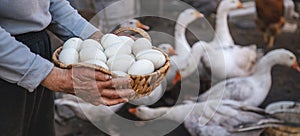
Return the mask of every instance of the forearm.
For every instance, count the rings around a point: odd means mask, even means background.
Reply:
[[[72,37],[79,37],[83,39],[86,39],[92,36],[95,32],[99,31],[97,28],[92,25],[79,15],[77,11],[73,8],[70,5],[66,0],[51,0],[50,8],[50,12],[52,17],[52,21],[48,29],[64,40],[66,40]]]
[[[15,83],[20,86],[30,91],[33,91],[49,73],[51,70],[53,66],[53,64],[47,60],[38,55],[31,52],[30,51],[28,47],[20,42],[16,41],[17,40],[10,35],[10,34],[0,27],[0,78],[7,81],[11,83]]]

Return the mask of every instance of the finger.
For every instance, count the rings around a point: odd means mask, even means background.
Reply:
[[[105,74],[99,71],[98,71],[96,72],[95,73],[95,80],[100,81],[107,81],[113,78],[111,77],[113,76],[106,74]]]
[[[120,88],[122,86],[130,86],[131,79],[129,78],[112,78],[114,79],[104,82],[99,82],[98,87],[99,88]]]
[[[129,99],[125,98],[111,99],[103,97],[102,97],[101,101],[102,99],[102,104],[108,106],[110,106],[122,103],[128,102],[128,100]]]
[[[103,91],[102,89],[101,96],[104,97],[105,97],[113,99],[124,97],[129,97],[135,94],[134,90],[130,89],[120,89],[116,90],[112,89],[104,89]]]
[[[77,66],[73,68],[72,75],[78,78],[79,76],[80,78],[78,79],[85,80],[92,79],[100,81],[106,81],[112,78],[111,77],[111,76],[102,72],[98,71],[95,71],[94,69],[79,67],[80,66]]]

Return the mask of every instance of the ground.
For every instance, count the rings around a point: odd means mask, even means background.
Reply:
[[[289,100],[292,101],[300,101],[300,74],[294,70],[290,68],[282,66],[275,66],[272,70],[272,87],[270,92],[263,104],[260,107],[264,107],[270,103],[277,101]],[[256,44],[259,48],[263,48],[266,46],[262,41],[262,35],[255,27],[253,20],[250,18],[241,18],[239,19],[230,21],[230,30],[234,39],[237,44],[243,45]],[[81,120],[77,118],[73,118],[62,124],[56,123],[56,131],[57,136],[101,136],[106,135],[92,125],[90,122]],[[279,36],[276,37],[276,41],[273,49],[280,48],[284,48],[289,50],[296,54],[297,58],[300,59],[300,29],[298,28],[295,32],[291,33],[286,32],[282,32]],[[172,34],[174,30],[174,22],[169,20],[161,19],[153,17],[145,17],[140,20],[151,27],[151,31],[162,31],[167,33]],[[118,113],[118,114],[130,119],[137,119],[128,113],[127,109],[134,106],[130,104],[126,104]],[[171,136],[179,136],[188,135],[187,131],[185,130],[183,125],[181,125],[169,134]],[[199,30],[196,35],[201,37],[201,32],[205,40],[206,39],[210,39],[211,35],[204,34]],[[187,36],[191,43],[195,40],[194,36],[189,32],[187,32]],[[161,100],[152,107],[169,104],[162,100]],[[190,29],[193,31],[195,27],[200,27],[195,23]],[[176,86],[175,89],[176,91],[181,86]],[[300,26],[300,21],[298,20],[298,26]],[[263,51],[269,51],[267,48]],[[213,20],[209,22],[214,23]]]

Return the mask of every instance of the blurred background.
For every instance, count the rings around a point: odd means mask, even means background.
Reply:
[[[122,1],[116,0],[68,0],[73,7],[77,9],[79,13],[97,27],[104,33],[108,33],[113,31],[128,19],[135,18],[151,28],[147,31],[153,39],[153,45],[158,45],[162,43],[168,43],[174,46],[174,35],[176,20],[179,14],[185,9],[193,7],[205,15],[205,18],[199,19],[187,26],[186,37],[190,45],[199,40],[210,41],[214,38],[214,27],[216,23],[216,11],[218,4],[221,0],[184,0],[180,1],[174,0],[126,0]],[[235,43],[242,46],[246,46],[251,44],[255,44],[265,53],[275,49],[282,48],[288,49],[295,54],[298,59],[300,58],[300,29],[298,26],[300,25],[299,14],[298,15],[300,0],[285,0],[285,18],[286,22],[280,34],[276,36],[273,48],[267,48],[267,43],[263,42],[262,32],[258,28],[255,22],[256,14],[254,0],[241,0],[245,8],[233,10],[228,13],[228,24],[231,35]],[[262,108],[273,102],[285,100],[296,101],[300,101],[300,74],[295,70],[282,66],[275,66],[272,70],[272,87],[266,99],[260,106]],[[57,136],[103,136],[107,135],[97,128],[89,121],[80,119],[75,112],[63,106],[58,106],[55,108],[61,111],[57,113],[56,126],[56,132]],[[171,91],[165,92],[164,96],[150,107],[167,106],[173,106],[178,98],[180,90],[180,84],[176,84]],[[129,103],[116,112],[121,116],[130,119],[139,120],[129,113],[127,109],[137,106]],[[189,134],[182,124],[178,128],[168,134],[170,136],[184,136]],[[63,43],[52,35],[53,50]],[[200,88],[200,92],[207,90],[211,86],[203,83]],[[57,94],[57,99],[61,96]]]

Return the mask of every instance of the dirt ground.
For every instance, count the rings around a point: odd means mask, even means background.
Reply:
[[[270,92],[263,104],[260,107],[264,107],[270,103],[277,101],[287,100],[294,101],[300,101],[300,74],[294,70],[287,67],[281,66],[275,66],[272,70],[272,87]],[[259,48],[263,48],[265,44],[262,41],[262,35],[255,27],[253,20],[250,18],[242,18],[235,20],[230,21],[230,29],[233,37],[236,43],[242,45],[256,44]],[[106,135],[87,121],[83,121],[77,118],[72,119],[67,121],[66,124],[60,124],[56,123],[56,128],[57,136],[102,136]],[[296,54],[297,58],[300,59],[300,28],[299,28],[294,33],[283,32],[278,36],[276,37],[276,41],[273,49],[280,48],[284,48],[289,50]],[[175,22],[151,17],[145,17],[140,20],[151,27],[151,31],[162,31],[171,34],[173,34]],[[182,124],[180,126],[169,134],[169,136],[180,136],[189,135]],[[137,119],[128,113],[127,109],[134,106],[130,104],[126,104],[118,113],[120,115],[129,119]],[[152,106],[153,107],[164,105],[170,106],[170,103],[166,102],[163,97],[161,100]],[[195,42],[195,37],[191,33],[187,32],[187,36],[191,43]],[[165,98],[166,97],[170,97],[176,99],[172,94],[166,94]],[[176,86],[174,89],[178,91],[181,86]],[[298,26],[300,26],[300,21],[298,20]],[[211,23],[215,23],[212,20]],[[198,27],[196,24],[194,27]],[[133,135],[132,133],[127,135]],[[248,27],[243,27],[246,25]],[[264,50],[267,52],[268,50]]]

